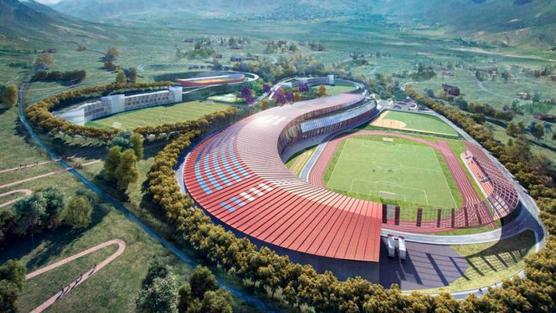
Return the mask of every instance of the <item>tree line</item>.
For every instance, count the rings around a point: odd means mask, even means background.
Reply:
[[[136,300],[136,313],[232,313],[232,297],[228,292],[218,287],[216,278],[212,272],[206,267],[200,266],[196,267],[188,280],[184,282],[183,278],[172,275],[168,266],[162,264],[156,259],[150,266],[147,274],[142,283],[142,287]]]
[[[4,86],[0,86],[0,100],[2,104],[3,108],[9,109],[10,108],[17,104],[18,98],[18,89],[16,85],[12,84],[5,87]]]
[[[0,251],[6,248],[16,240],[31,237],[44,231],[58,228],[60,226],[66,225],[75,228],[83,228],[88,226],[91,220],[92,205],[96,200],[95,196],[86,191],[79,190],[67,202],[63,192],[59,189],[55,187],[50,187],[33,193],[29,196],[19,200],[13,205],[13,210],[2,210],[0,213]]]
[[[241,239],[210,220],[189,196],[181,193],[176,181],[174,173],[180,154],[207,132],[207,128],[197,128],[183,134],[167,145],[155,158],[154,163],[148,175],[149,191],[154,202],[159,205],[176,227],[180,239],[193,248],[204,261],[225,270],[239,279],[246,288],[275,298],[299,311],[331,312],[548,312],[556,310],[556,305],[552,299],[556,298],[556,241],[551,237],[547,240],[546,248],[526,260],[526,279],[515,278],[505,282],[502,288],[489,289],[481,298],[472,295],[463,301],[457,301],[447,292],[435,297],[416,293],[404,295],[396,285],[388,289],[358,277],[340,281],[330,272],[319,274],[309,265],[303,265],[291,262],[287,256],[279,255],[266,247],[258,248],[246,238]],[[454,108],[450,108],[420,95],[408,88],[410,96],[446,116],[461,126],[490,150],[496,151],[498,155],[531,192],[543,209],[543,218],[551,231],[556,231],[555,189],[545,186],[544,176],[540,176],[521,162],[509,163],[510,158],[492,137],[485,128]]]
[[[69,82],[74,83],[78,83],[85,79],[87,74],[85,70],[81,70],[65,71],[66,72],[58,71],[48,71],[42,70],[36,72],[32,79],[35,83],[36,81],[49,82],[62,82],[67,83]]]
[[[52,110],[90,99],[94,97],[98,97],[110,94],[116,92],[123,92],[131,90],[158,90],[172,85],[172,82],[155,82],[157,83],[113,84],[98,86],[69,90],[53,96],[48,97],[26,108],[26,112],[31,122],[43,132],[57,133],[61,133],[72,136],[80,135],[87,138],[96,139],[107,142],[111,140],[116,135],[118,131],[110,128],[104,129],[77,125],[55,116],[50,112]],[[155,134],[159,133],[157,128],[148,128]]]

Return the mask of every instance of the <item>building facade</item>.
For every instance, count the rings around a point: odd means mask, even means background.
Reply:
[[[118,94],[101,97],[100,100],[83,104],[69,110],[53,113],[57,116],[78,125],[83,125],[92,120],[127,111],[146,108],[156,106],[183,102],[183,88],[180,86],[172,86],[165,90],[131,95]]]

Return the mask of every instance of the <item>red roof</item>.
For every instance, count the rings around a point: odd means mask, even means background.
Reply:
[[[299,252],[325,257],[352,260],[378,262],[380,248],[381,204],[348,197],[302,181],[285,167],[278,150],[278,141],[283,131],[302,120],[296,118],[318,110],[336,110],[363,100],[361,95],[343,94],[336,96],[317,99],[270,109],[247,118],[199,144],[186,159],[184,181],[190,194],[210,215],[240,232],[267,243]]]

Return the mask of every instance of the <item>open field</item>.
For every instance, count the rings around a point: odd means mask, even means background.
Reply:
[[[111,311],[129,312],[134,310],[134,298],[146,273],[151,258],[163,258],[167,264],[171,265],[175,274],[186,275],[192,269],[180,262],[163,247],[149,238],[144,232],[106,203],[100,203],[93,212],[93,220],[90,226],[82,231],[74,231],[66,227],[51,231],[13,243],[7,250],[0,252],[0,263],[13,258],[23,261],[29,271],[40,268],[53,262],[107,240],[118,238],[123,240],[129,245],[123,255],[86,282],[78,287],[49,309],[49,312],[100,312],[109,307]],[[28,164],[40,161],[41,165],[9,172],[0,173],[0,185],[61,169],[56,163],[43,163],[49,159],[25,141],[15,126],[16,107],[0,114],[1,143],[6,147],[11,147],[0,154],[1,169],[17,168],[20,163]],[[65,286],[112,250],[106,249],[27,281],[17,304],[20,311],[28,312]],[[65,194],[66,199],[72,196],[76,190],[85,188],[70,174],[63,171],[56,174],[11,187],[0,189],[0,193],[24,188],[36,191],[51,186],[56,186]],[[0,209],[11,210],[11,205]],[[107,207],[107,211],[101,210],[100,206]]]
[[[412,131],[458,137],[458,133],[452,128],[437,117],[421,114],[404,112],[394,111],[386,111],[380,115],[378,119],[374,120],[370,125],[378,127]]]
[[[445,207],[456,207],[461,200],[452,177],[444,171],[442,165],[443,161],[432,148],[398,139],[377,137],[358,137],[347,139],[341,143],[325,175],[325,183],[329,188],[355,197],[389,203],[397,203],[403,208],[408,208],[402,212],[410,212],[418,207],[428,208]],[[449,180],[453,180],[450,185]]]
[[[425,292],[434,292],[445,291],[449,292],[466,290],[494,284],[509,277],[518,273],[524,267],[524,259],[532,250],[535,243],[534,234],[530,231],[526,231],[514,237],[502,240],[498,242],[468,245],[455,245],[450,247],[465,258],[469,265],[463,276],[452,282],[449,286],[437,289],[429,290],[425,290]]]
[[[208,114],[226,109],[229,105],[207,102],[195,101],[185,102],[172,105],[160,106],[125,112],[88,122],[86,125],[95,127],[106,128],[112,127],[125,130],[131,130],[138,127],[151,126],[195,120]]]
[[[211,101],[224,103],[235,104],[245,101],[241,98],[232,93],[228,93],[230,94],[218,95],[209,97],[207,100]]]
[[[354,90],[353,86],[337,85],[333,85],[335,86],[325,86],[326,90],[326,95],[331,96],[337,95],[343,93],[350,92]],[[319,88],[319,86],[318,86],[311,87],[312,90],[316,92]]]

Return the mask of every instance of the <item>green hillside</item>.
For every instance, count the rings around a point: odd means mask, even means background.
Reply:
[[[422,1],[416,0],[372,0],[325,1],[308,0],[302,1],[286,0],[271,2],[263,2],[252,0],[211,1],[191,0],[163,0],[159,1],[137,0],[63,0],[53,7],[67,14],[87,19],[100,19],[109,21],[128,20],[163,23],[175,26],[187,26],[190,18],[198,18],[248,20],[295,20],[302,21],[349,20],[353,23],[357,24],[381,17],[396,25],[461,36],[467,38],[507,45],[531,44],[545,46],[556,46],[556,2],[549,0],[433,0]]]

